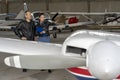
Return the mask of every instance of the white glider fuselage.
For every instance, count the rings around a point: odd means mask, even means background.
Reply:
[[[83,77],[87,77],[86,78],[85,80],[96,79],[95,77],[99,78],[98,79],[106,80],[117,79],[120,74],[120,70],[119,72],[120,66],[118,63],[120,62],[120,57],[119,59],[120,53],[119,55],[120,51],[120,35],[118,34],[107,33],[99,31],[83,31],[79,32],[79,31],[75,33],[74,33],[64,42],[63,46],[62,53],[67,56],[84,57],[86,58],[86,68],[81,67],[68,69],[68,71],[69,71],[78,77],[79,75],[79,79],[82,80],[83,80]],[[74,51],[77,50],[78,50],[79,47],[79,51]],[[84,52],[85,50],[83,49],[86,49],[86,52]],[[84,50],[83,52],[81,51]],[[81,70],[80,72],[78,71]],[[80,77],[81,75],[81,79]],[[70,48],[71,47],[73,48]],[[71,49],[73,50],[70,50]]]
[[[42,43],[25,41],[9,39],[0,38],[0,51],[10,53],[17,54],[17,56],[13,56],[5,58],[5,63],[6,65],[18,68],[33,69],[61,69],[68,68],[68,71],[75,75],[80,80],[97,80],[95,79],[109,80],[116,79],[116,78],[120,79],[119,74],[120,76],[120,57],[119,59],[120,53],[120,35],[116,33],[104,32],[100,31],[82,30],[81,31],[77,31],[71,35],[64,41],[63,45],[54,44],[50,43]],[[24,44],[24,48],[23,46]]]

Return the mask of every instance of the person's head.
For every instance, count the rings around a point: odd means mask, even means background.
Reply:
[[[39,17],[40,22],[43,22],[45,19],[44,13],[41,13]]]
[[[25,19],[27,20],[31,20],[32,18],[31,12],[30,11],[26,11],[25,14]]]

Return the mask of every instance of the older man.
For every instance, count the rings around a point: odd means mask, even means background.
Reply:
[[[31,12],[27,11],[26,13],[25,11],[25,20],[23,20],[16,26],[15,33],[21,40],[27,40],[34,41],[35,33],[35,26],[33,21],[32,20]]]
[[[25,40],[34,41],[35,33],[35,29],[36,29],[33,21],[32,20],[31,12],[27,11],[26,13],[25,11],[25,20],[23,20],[16,26],[15,33],[21,40]],[[23,72],[26,72],[27,70],[28,69],[23,69]]]

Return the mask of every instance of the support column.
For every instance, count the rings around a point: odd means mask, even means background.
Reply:
[[[87,0],[87,5],[88,9],[87,12],[90,13],[91,11],[91,4],[90,0]],[[91,16],[88,16],[88,18],[91,18]],[[88,20],[89,22],[89,19]]]
[[[49,0],[45,0],[46,4],[46,11],[49,11]]]
[[[91,5],[90,0],[87,0],[87,1],[88,13],[92,12],[91,11]]]

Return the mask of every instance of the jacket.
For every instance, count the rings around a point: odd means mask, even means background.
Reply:
[[[43,36],[40,34],[40,30],[37,29],[42,28],[43,31],[45,31],[47,36],[51,35],[49,33],[49,26],[51,25],[55,25],[55,23],[52,23],[47,20],[45,20],[45,21],[41,23],[39,22],[37,25],[36,30],[36,34],[41,37]]]
[[[16,27],[15,31],[14,31],[16,35],[20,38],[22,37],[26,37],[28,41],[29,40],[34,40],[35,32],[35,26],[33,21],[29,22],[28,22],[24,20],[20,22]]]

